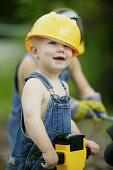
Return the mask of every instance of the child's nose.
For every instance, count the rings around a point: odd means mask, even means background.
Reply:
[[[59,44],[57,48],[57,52],[65,53],[64,52],[64,45],[63,44]]]

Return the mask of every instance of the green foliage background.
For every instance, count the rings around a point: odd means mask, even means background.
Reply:
[[[0,41],[1,43],[10,41],[18,46],[21,44],[21,48],[17,49],[18,53],[11,52],[8,58],[4,55],[4,51],[0,55],[2,57],[5,59],[0,59],[0,104],[0,114],[1,118],[4,114],[8,115],[10,109],[12,92],[13,88],[13,79],[15,67],[18,61],[26,52],[24,43],[24,39],[26,35],[32,26],[35,21],[41,16],[51,11],[56,8],[68,7],[76,10],[82,19],[84,27],[84,31],[85,45],[86,51],[84,55],[78,56],[81,63],[83,71],[86,77],[93,88],[97,91],[101,92],[102,96],[104,102],[107,107],[112,108],[113,96],[113,89],[112,91],[113,83],[113,50],[112,46],[113,42],[113,36],[112,32],[113,28],[113,12],[112,14],[113,1],[107,0],[63,0],[30,0],[9,0],[11,1],[6,0],[1,2],[0,16],[0,23],[16,24],[19,26],[21,23],[25,26],[18,29],[14,28],[12,32],[10,31],[10,27],[6,27],[0,31]],[[69,81],[70,90],[70,94],[76,97],[78,97],[77,93],[71,81]],[[3,30],[6,34],[4,35],[2,34]],[[4,50],[7,51],[7,48]]]

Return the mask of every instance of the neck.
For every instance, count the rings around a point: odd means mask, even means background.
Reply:
[[[53,81],[58,79],[60,72],[50,72],[41,68],[40,70],[39,68],[35,71],[41,74],[49,80]]]

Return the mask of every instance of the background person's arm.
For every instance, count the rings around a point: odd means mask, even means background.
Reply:
[[[100,93],[94,91],[94,89],[90,86],[83,73],[82,70],[80,63],[77,57],[73,58],[70,68],[72,79],[74,83],[75,87],[76,87],[79,94],[81,100],[79,101],[75,100],[75,103],[74,100],[71,100],[71,108],[72,118],[76,121],[83,119],[84,117],[89,118],[93,118],[94,122],[100,122],[101,120],[102,119],[98,118],[97,112],[98,114],[98,111],[101,115],[101,113],[106,114],[106,110],[102,102],[102,99]]]
[[[20,97],[22,94],[23,86],[25,77],[32,73],[33,72],[37,69],[37,65],[36,60],[32,57],[28,55],[26,55],[26,56],[22,61],[19,66],[17,74],[18,82],[18,89]]]
[[[70,71],[71,73],[72,79],[77,90],[79,94],[80,98],[83,98],[91,95],[95,93],[94,89],[90,86],[82,71],[82,69],[79,61],[77,57],[74,57],[72,60],[70,67]]]

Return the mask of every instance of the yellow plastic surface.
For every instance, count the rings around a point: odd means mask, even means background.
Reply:
[[[64,164],[60,165],[57,165],[57,170],[83,170],[84,166],[85,168],[86,154],[85,141],[85,137],[83,140],[83,150],[74,151],[70,152],[70,145],[64,145],[56,144],[55,147],[56,152],[63,152],[64,154],[65,159]]]

